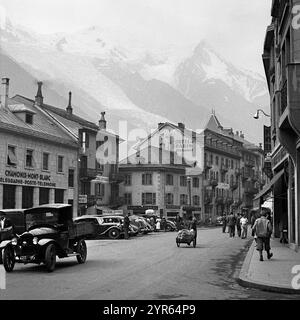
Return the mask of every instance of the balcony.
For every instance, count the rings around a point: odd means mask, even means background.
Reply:
[[[225,173],[228,172],[228,165],[222,164],[221,167],[221,172]]]
[[[98,173],[99,173],[96,169],[84,168],[80,168],[79,173],[81,181],[83,179],[90,180],[95,179]]]
[[[231,183],[230,185],[230,189],[233,191],[236,191],[234,190],[238,189],[238,184],[236,181],[235,183]]]
[[[245,161],[245,166],[253,168],[254,166],[255,168],[255,161],[250,159]]]
[[[210,170],[212,167],[212,162],[210,161],[206,161],[205,164],[205,170]]]
[[[115,183],[119,184],[125,181],[125,176],[118,173],[112,173],[111,175],[110,173],[109,179],[111,183]]]
[[[285,81],[280,91],[280,100],[281,98],[280,110],[281,114],[283,114],[288,105],[287,87],[287,81]]]
[[[210,179],[209,181],[209,185],[213,187],[214,188],[218,186],[218,184],[217,180],[213,179]]]

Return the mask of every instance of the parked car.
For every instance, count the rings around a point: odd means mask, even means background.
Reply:
[[[2,241],[14,239],[13,238],[15,234],[22,234],[25,230],[25,225],[24,210],[20,209],[11,209],[7,210],[0,210],[0,217],[2,215],[1,214],[5,214],[5,217],[10,220],[13,226],[0,231],[0,244]],[[2,264],[2,255],[0,252],[0,264]]]
[[[123,216],[114,216],[92,215],[86,215],[74,219],[74,223],[89,222],[93,224],[95,229],[95,234],[91,237],[89,239],[109,238],[115,240],[120,238],[124,236],[124,232],[123,228],[124,218]],[[132,225],[130,225],[129,230],[129,235],[134,236],[138,234],[138,229]]]
[[[85,263],[87,256],[87,249],[85,241],[86,237],[94,232],[93,225],[84,223],[74,224],[72,220],[72,206],[63,204],[53,204],[49,205],[45,205],[30,209],[24,211],[26,231],[22,234],[16,236],[13,240],[3,241],[0,245],[0,251],[2,251],[3,264],[6,271],[9,272],[13,271],[16,262],[25,264],[32,263],[39,264],[44,263],[48,272],[54,271],[56,263],[56,257],[63,258],[75,256],[79,264]]]

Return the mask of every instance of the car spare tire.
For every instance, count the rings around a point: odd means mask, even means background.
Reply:
[[[80,240],[77,245],[76,248],[76,252],[78,253],[77,258],[78,263],[81,264],[85,263],[87,256],[87,249],[86,242],[84,240]]]
[[[111,239],[115,240],[119,238],[120,236],[120,230],[119,230],[115,228],[111,229],[110,229],[108,233],[108,237]]]
[[[8,272],[12,272],[14,268],[15,264],[15,256],[14,249],[10,246],[6,246],[2,251],[2,259],[3,265],[7,273]]]

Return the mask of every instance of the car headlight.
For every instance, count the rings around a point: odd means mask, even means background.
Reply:
[[[12,241],[12,245],[17,245],[18,239],[17,238],[13,238]]]
[[[35,237],[33,239],[33,244],[36,245],[38,244],[38,239],[39,238]]]

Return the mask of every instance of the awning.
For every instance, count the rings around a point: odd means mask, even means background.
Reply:
[[[269,183],[269,184],[266,185],[260,193],[258,193],[254,199],[255,200],[256,200],[262,197],[270,191],[270,190],[277,181],[282,177],[284,173],[284,169],[283,169],[278,173],[277,173]]]

